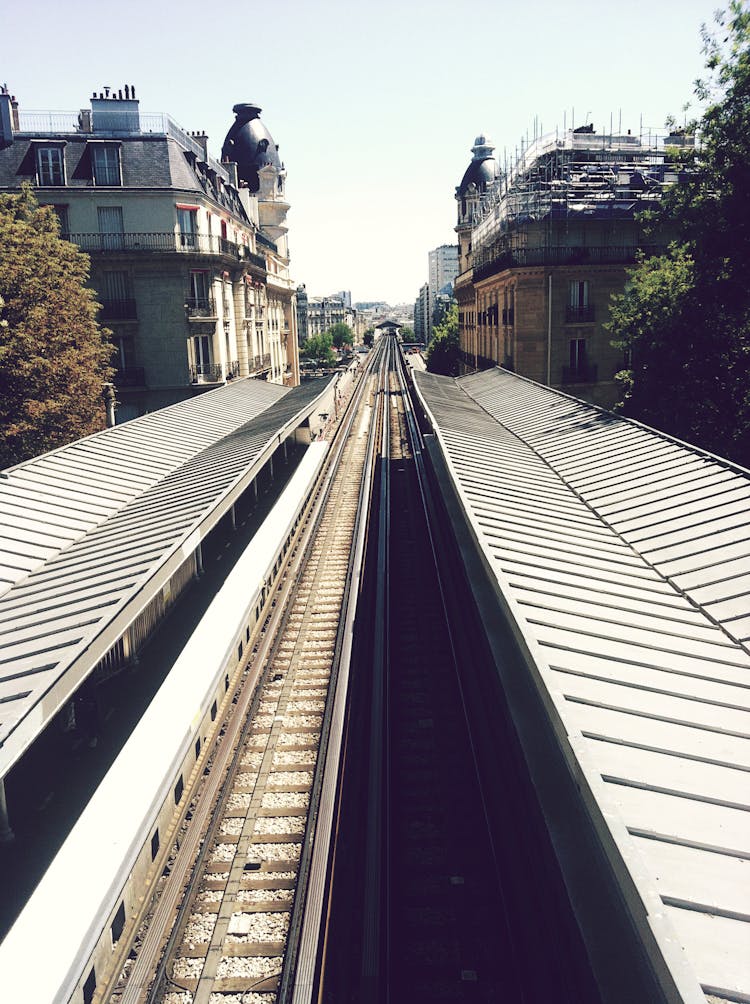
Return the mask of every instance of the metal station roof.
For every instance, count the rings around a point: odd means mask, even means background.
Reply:
[[[470,524],[539,668],[538,677],[581,764],[582,773],[593,772],[599,807],[632,874],[634,861],[646,864],[634,883],[663,906],[666,919],[696,978],[695,993],[733,1001],[750,999],[750,592],[750,473],[639,425],[496,368],[456,380],[416,372],[415,378]]]
[[[328,381],[311,381],[293,390],[255,380],[245,380],[134,420],[8,470],[0,482],[0,530],[8,543],[3,558],[4,592],[0,597],[0,777],[7,770],[117,639],[232,504],[282,438],[305,420]]]

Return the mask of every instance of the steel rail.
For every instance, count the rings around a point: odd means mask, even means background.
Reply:
[[[148,1004],[155,1002],[169,980],[167,969],[181,932],[189,916],[189,905],[202,876],[202,866],[212,842],[204,828],[216,829],[208,820],[219,818],[222,803],[228,796],[231,786],[228,779],[228,752],[221,764],[219,757],[219,746],[232,751],[233,762],[242,756],[243,740],[252,722],[272,661],[273,651],[281,636],[292,596],[324,512],[345,443],[358,407],[371,365],[362,374],[343,416],[317,487],[314,493],[281,577],[253,657],[253,665],[266,668],[247,680],[247,669],[243,675],[239,699],[232,702],[230,719],[217,733],[210,756],[216,760],[198,796],[199,801],[192,816],[193,824],[180,845],[170,873],[171,881],[160,897],[134,965],[120,999],[120,1004],[137,1004],[148,989]],[[280,612],[275,624],[270,618],[270,612],[275,606]],[[165,938],[168,928],[172,932]]]
[[[461,708],[466,727],[479,792],[496,876],[499,886],[503,886],[500,862],[481,774],[475,740],[472,729],[465,689],[462,682],[457,651],[457,645],[449,614],[449,605],[434,529],[436,522],[436,505],[429,482],[424,455],[424,439],[418,423],[403,359],[400,354],[398,363],[402,382],[404,401],[404,410],[409,430],[410,444],[415,463],[420,496],[424,513],[431,555],[434,564],[443,618],[448,635],[452,664],[455,668],[455,676],[461,701]],[[501,897],[505,932],[511,944],[515,942],[511,920],[504,897]]]
[[[279,1004],[291,1000],[292,1004],[312,1004],[318,982],[320,965],[323,960],[328,918],[327,914],[335,823],[338,807],[338,792],[348,710],[350,668],[355,619],[357,615],[368,530],[369,507],[375,470],[377,421],[370,422],[364,472],[360,488],[358,515],[353,538],[352,558],[344,598],[340,623],[338,659],[331,685],[333,696],[330,729],[325,754],[318,761],[321,777],[320,811],[314,825],[314,843],[312,833],[305,836],[312,844],[309,879],[295,967],[293,958],[288,954],[278,996]],[[383,379],[383,363],[380,359],[380,384]],[[312,819],[312,813],[308,818],[308,830]]]
[[[388,547],[390,515],[390,374],[394,347],[389,339],[385,352],[383,380],[379,413],[380,433],[376,583],[370,717],[367,817],[363,911],[362,958],[359,1000],[377,1004],[388,999],[388,980],[384,976],[384,953],[383,918],[387,918],[387,895],[383,881],[384,861],[383,840],[386,824],[384,808],[385,778],[386,686],[388,671]]]

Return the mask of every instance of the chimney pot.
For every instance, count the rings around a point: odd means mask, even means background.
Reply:
[[[131,95],[132,99],[135,99],[136,95],[135,93],[135,89],[134,85],[131,85]]]
[[[125,100],[129,99],[129,87],[126,83],[124,90],[125,94]]]

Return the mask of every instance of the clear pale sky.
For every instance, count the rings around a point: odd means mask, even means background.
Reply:
[[[344,0],[213,3],[207,1],[33,2],[4,4],[0,76],[25,109],[71,110],[86,106],[93,90],[134,84],[143,110],[167,112],[186,129],[206,129],[212,154],[218,158],[235,103],[255,100],[287,166],[292,276],[315,296],[350,288],[355,300],[413,301],[427,277],[427,252],[436,245],[455,242],[455,189],[470,159],[474,137],[484,130],[499,148],[514,148],[538,118],[546,132],[570,122],[593,122],[597,131],[622,117],[622,129],[662,129],[667,114],[680,116],[703,66],[699,26],[711,20],[718,0],[572,0],[480,0],[461,4],[435,0],[381,0],[364,3]]]

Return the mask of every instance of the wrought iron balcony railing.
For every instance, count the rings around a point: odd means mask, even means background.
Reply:
[[[203,297],[199,297],[188,295],[185,299],[185,310],[188,318],[197,318],[202,319],[211,318],[215,319],[217,315],[214,297],[210,295]]]
[[[562,384],[587,383],[592,383],[597,381],[598,370],[596,364],[582,363],[575,366],[563,366],[562,373]]]
[[[227,363],[226,379],[229,380],[233,379],[239,376],[240,369],[238,360],[234,360]]]
[[[572,305],[568,304],[566,308],[566,323],[580,323],[591,322],[595,320],[595,310],[593,305]]]
[[[473,270],[473,278],[475,282],[506,269],[517,267],[621,263],[626,264],[634,262],[638,248],[634,246],[568,246],[532,247],[510,249],[484,248],[475,253],[475,264]],[[640,248],[647,254],[658,254],[663,249],[658,246],[644,246]]]
[[[222,364],[199,364],[190,367],[190,378],[192,383],[222,382],[224,378]]]
[[[101,302],[101,310],[100,315],[102,320],[133,320],[137,319],[136,303],[135,299],[127,298],[129,299],[103,299]]]
[[[237,244],[215,235],[178,233],[170,232],[132,233],[71,233],[66,236],[68,240],[89,252],[125,252],[129,253],[150,252],[170,252],[200,254],[217,254],[239,261],[247,260],[256,264],[261,256],[254,255],[246,246]]]

